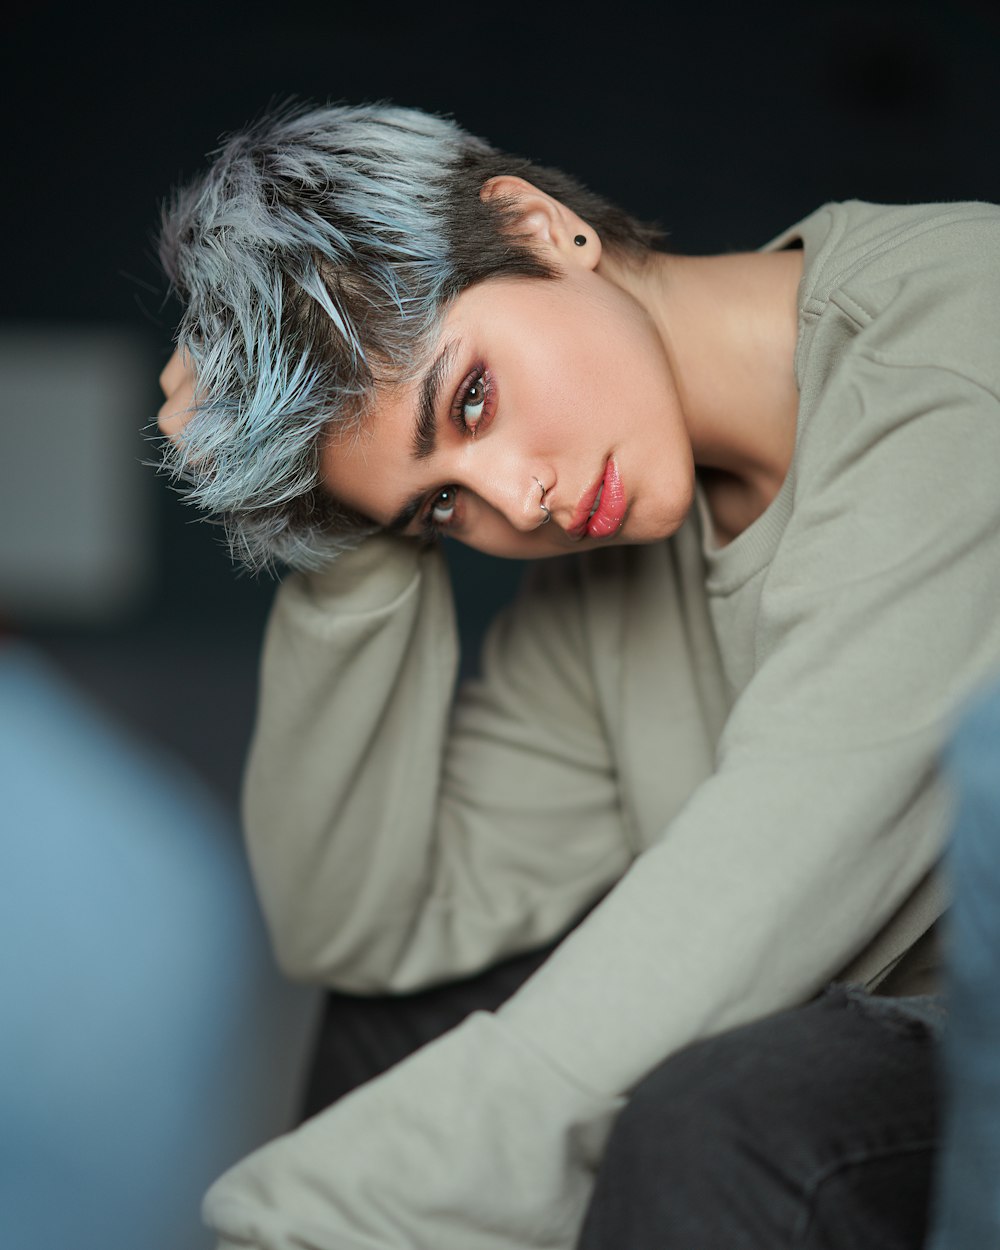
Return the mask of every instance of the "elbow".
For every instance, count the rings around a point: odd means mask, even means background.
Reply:
[[[272,946],[277,964],[283,975],[292,981],[321,986],[346,993],[370,996],[400,992],[405,988],[397,984],[397,970],[405,941],[405,934],[387,930],[377,934],[369,934],[367,940],[353,942],[342,932],[321,942],[309,942],[304,934],[278,934],[272,930]]]
[[[296,944],[272,940],[272,947],[275,959],[279,969],[286,978],[293,981],[308,984],[330,985],[330,981],[327,971],[309,951],[303,949]]]

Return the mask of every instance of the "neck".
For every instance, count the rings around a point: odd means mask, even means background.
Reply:
[[[654,256],[644,269],[608,275],[635,295],[654,322],[671,365],[696,464],[720,541],[728,541],[754,520],[773,500],[787,475],[795,445],[798,396],[793,367],[798,322],[797,289],[802,270],[801,250],[770,253],[746,253],[708,257]]]

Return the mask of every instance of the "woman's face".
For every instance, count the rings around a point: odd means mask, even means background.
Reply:
[[[677,530],[692,503],[694,475],[692,454],[675,383],[661,338],[642,306],[627,291],[583,264],[569,267],[557,279],[494,278],[464,291],[449,308],[425,375],[380,397],[362,433],[329,439],[323,452],[323,481],[339,500],[383,526],[414,536],[441,531],[481,551],[505,557],[537,558],[614,543],[645,543],[661,539]],[[551,524],[540,506],[543,489]]]

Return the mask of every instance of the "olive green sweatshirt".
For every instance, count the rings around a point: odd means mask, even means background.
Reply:
[[[542,563],[487,640],[481,677],[453,695],[457,639],[441,555],[377,537],[321,575],[290,577],[279,590],[266,641],[259,716],[244,796],[250,857],[279,958],[289,973],[357,992],[404,991],[470,972],[555,937],[588,912],[536,975],[496,1014],[481,1013],[226,1174],[207,1195],[205,1213],[229,1250],[571,1250],[609,1127],[632,1087],[660,1060],[691,1041],[807,999],[838,974],[896,991],[921,988],[927,933],[944,905],[934,870],[948,825],[948,802],[935,763],[958,704],[1000,661],[1000,209],[980,204],[886,207],[855,203],[827,205],[768,245],[804,247],[796,373],[800,402],[795,458],[783,488],[768,510],[730,545],[715,549],[702,502],[670,541]]]

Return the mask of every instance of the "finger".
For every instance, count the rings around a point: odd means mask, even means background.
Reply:
[[[186,356],[178,350],[174,352],[160,376],[160,385],[166,398],[157,415],[157,424],[162,434],[172,439],[183,429],[193,414],[195,400],[194,389],[194,374]]]

